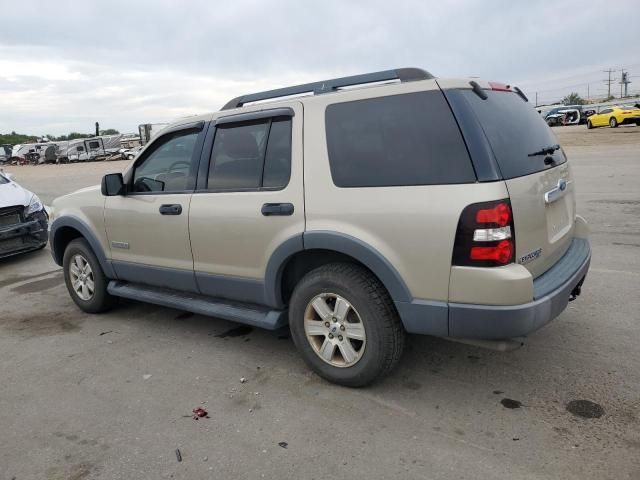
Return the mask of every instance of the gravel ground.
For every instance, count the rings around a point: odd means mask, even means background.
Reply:
[[[595,137],[583,127],[562,127],[555,129],[572,162],[578,191],[578,209],[591,223],[594,260],[581,297],[551,324],[531,336],[524,348],[510,353],[493,352],[432,337],[412,336],[401,364],[388,378],[367,389],[346,389],[326,383],[305,368],[286,332],[251,330],[229,322],[127,301],[109,314],[94,316],[82,314],[72,303],[63,284],[61,271],[52,261],[48,250],[0,261],[0,386],[0,479],[288,478],[531,479],[639,479],[640,475],[640,189],[640,140],[638,127],[596,130],[595,135],[638,138],[635,144],[606,140],[595,146],[579,146]],[[14,168],[19,181],[46,200],[98,181],[103,173],[120,170],[127,162]],[[191,411],[198,406],[207,409],[211,418],[191,419]]]

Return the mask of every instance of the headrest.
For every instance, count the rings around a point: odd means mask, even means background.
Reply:
[[[232,128],[224,131],[223,144],[223,151],[230,157],[235,159],[250,158],[257,158],[259,155],[258,147],[254,136],[246,130],[238,128]]]

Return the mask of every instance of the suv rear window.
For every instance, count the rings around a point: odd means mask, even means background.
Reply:
[[[488,140],[501,172],[504,179],[508,179],[535,173],[553,167],[544,163],[546,155],[528,156],[528,155],[558,143],[556,138],[543,118],[534,108],[515,93],[484,90],[488,98],[483,100],[471,90],[460,90],[462,94],[468,101],[479,120],[482,128]],[[566,158],[562,150],[558,150],[552,155],[556,165],[566,162]]]
[[[449,107],[440,90],[390,96],[333,104],[327,107],[325,116],[329,161],[334,184],[339,187],[399,186],[468,183],[476,182],[476,177],[464,141]]]

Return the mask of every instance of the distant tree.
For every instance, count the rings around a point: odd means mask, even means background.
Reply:
[[[103,135],[118,135],[120,132],[115,129],[107,129],[105,130],[100,130],[100,134]]]
[[[566,96],[562,99],[562,103],[565,105],[583,105],[587,102],[578,94],[579,93],[573,92]]]
[[[70,140],[78,139],[89,138],[93,137],[93,135],[91,134],[81,133],[75,132],[71,132],[68,136],[67,134],[67,139]]]
[[[38,137],[21,134],[19,134],[12,130],[11,134],[0,134],[0,144],[8,144],[12,145],[28,143],[35,143]]]
[[[615,99],[616,98],[612,95],[610,96],[609,96],[602,100],[603,102],[607,102]]]

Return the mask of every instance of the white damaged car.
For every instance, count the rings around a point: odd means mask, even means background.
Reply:
[[[43,204],[37,195],[25,189],[15,182],[13,176],[0,170],[0,258],[10,256],[29,251],[40,249],[46,246],[48,238],[48,224],[49,218]]]

